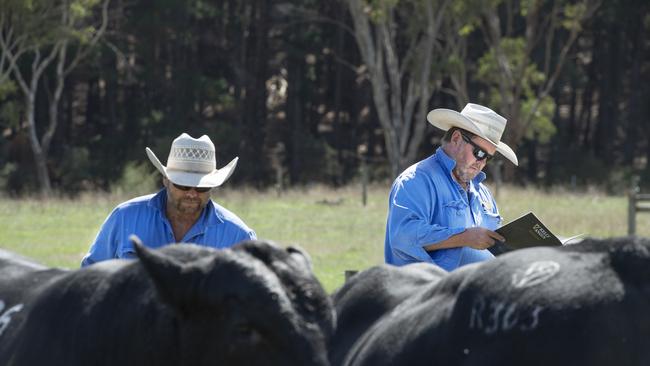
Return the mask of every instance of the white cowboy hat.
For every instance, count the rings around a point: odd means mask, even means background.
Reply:
[[[460,113],[453,110],[441,108],[430,111],[427,116],[427,120],[434,126],[446,131],[452,127],[458,127],[468,131],[486,140],[497,148],[495,149],[513,163],[518,166],[518,160],[513,150],[507,145],[504,142],[500,141],[507,122],[505,118],[488,108],[478,104],[468,103]]]
[[[148,157],[155,167],[168,179],[173,183],[185,186],[204,188],[205,187],[215,187],[219,186],[227,180],[233,172],[237,164],[238,158],[237,156],[227,165],[220,169],[216,169],[215,149],[214,145],[208,136],[204,135],[197,139],[193,138],[184,132],[172,142],[171,149],[167,161],[167,167],[163,166],[151,149],[147,147],[146,152]]]

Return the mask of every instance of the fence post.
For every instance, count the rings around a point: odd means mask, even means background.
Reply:
[[[358,273],[358,270],[345,270],[344,273],[345,282],[346,282],[352,277]]]
[[[276,183],[275,187],[277,196],[280,197],[284,190],[284,180],[285,170],[284,165],[286,158],[286,149],[284,143],[278,142],[271,150],[271,154],[270,158],[272,167],[275,171],[276,175]]]
[[[368,177],[369,171],[368,173],[367,159],[366,152],[367,154],[367,149],[365,145],[360,145],[357,150],[358,155],[360,160],[360,167],[361,183],[362,193],[361,191],[362,199],[362,203],[365,208],[367,201],[367,195]]]
[[[638,182],[639,184],[639,176],[633,176],[631,180],[631,185],[630,189],[628,193],[628,235],[635,235],[636,229],[636,222],[637,200],[637,195],[639,191]]]
[[[365,156],[364,158],[363,156],[361,165],[362,197],[362,203],[364,207],[367,205],[367,197],[368,175],[368,171]]]

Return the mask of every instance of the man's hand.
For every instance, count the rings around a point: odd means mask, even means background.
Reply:
[[[460,235],[465,243],[465,245],[475,249],[485,249],[495,244],[496,241],[505,241],[504,237],[498,233],[482,227],[471,227],[473,228],[468,228],[462,233]]]

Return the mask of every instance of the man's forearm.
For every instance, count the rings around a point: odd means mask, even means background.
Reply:
[[[442,241],[422,247],[427,251],[433,251],[443,249],[447,249],[465,246],[468,244],[466,238],[464,239],[467,230],[463,231],[463,232],[453,235],[446,239]]]

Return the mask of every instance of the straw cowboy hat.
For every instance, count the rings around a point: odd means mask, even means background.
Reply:
[[[155,167],[168,179],[173,183],[185,186],[204,188],[205,187],[215,187],[219,186],[227,180],[233,172],[238,162],[238,157],[236,157],[227,165],[220,169],[216,169],[215,146],[208,136],[204,135],[197,139],[193,138],[184,132],[172,142],[171,149],[167,161],[167,167],[163,166],[151,149],[147,147],[146,152],[148,157]]]
[[[434,126],[446,131],[452,127],[457,127],[470,132],[486,140],[497,148],[495,149],[513,163],[518,166],[518,160],[513,150],[501,140],[502,135],[506,126],[507,120],[495,112],[488,108],[478,104],[468,103],[460,113],[453,110],[441,108],[430,111],[427,116],[427,120]]]

